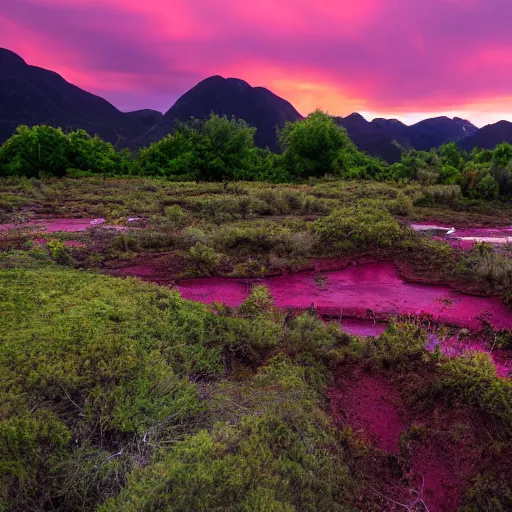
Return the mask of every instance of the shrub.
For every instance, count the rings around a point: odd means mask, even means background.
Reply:
[[[427,354],[425,349],[426,339],[426,335],[424,331],[416,325],[412,324],[402,324],[390,323],[387,329],[381,336],[369,340],[364,349],[364,356],[367,360],[369,366],[386,368],[401,369],[409,369],[415,363],[421,362]]]
[[[127,486],[116,499],[108,500],[99,510],[103,512],[122,510],[129,512],[160,509],[187,510],[252,510],[288,512],[295,510],[345,510],[354,487],[353,481],[349,478],[343,455],[328,419],[320,410],[316,395],[307,383],[304,370],[282,357],[271,361],[244,390],[243,415],[231,412],[232,396],[219,397],[219,413],[230,416],[230,423],[217,422],[209,432],[204,430],[172,446],[169,451],[147,467],[136,470],[129,478]]]
[[[318,234],[322,242],[328,243],[335,250],[363,251],[368,249],[383,248],[388,248],[406,236],[406,233],[388,211],[372,208],[346,207],[335,211],[331,214],[314,222],[313,227],[314,232]]]
[[[273,318],[276,315],[277,311],[274,304],[274,300],[267,288],[263,286],[255,286],[250,294],[238,308],[238,312],[243,316],[248,318],[267,317]]]
[[[177,227],[182,227],[186,222],[186,214],[182,207],[178,205],[173,205],[165,208],[165,217],[170,221]]]
[[[221,259],[221,254],[216,253],[214,249],[198,241],[194,246],[189,249],[189,257],[192,263],[196,266],[198,270],[208,275],[215,271]]]
[[[447,400],[455,401],[459,400],[480,410],[490,418],[496,420],[499,424],[502,432],[508,435],[512,434],[512,384],[510,380],[497,378],[495,365],[488,354],[476,352],[468,355],[451,359],[445,362],[441,368],[441,380],[433,384],[435,392]]]

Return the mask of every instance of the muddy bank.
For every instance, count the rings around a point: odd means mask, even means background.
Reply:
[[[407,402],[403,395],[404,382],[389,372],[369,372],[359,367],[341,365],[336,372],[334,382],[328,392],[330,412],[334,424],[341,429],[350,428],[355,439],[361,440],[377,451],[372,458],[373,464],[364,468],[369,493],[373,493],[381,499],[382,510],[397,510],[396,502],[411,506],[420,496],[430,512],[452,512],[460,506],[474,476],[488,464],[485,454],[487,439],[483,439],[481,435],[485,430],[479,419],[470,411],[463,408],[452,409],[440,407],[426,410]]]
[[[321,314],[339,318],[347,317],[385,319],[396,315],[429,316],[440,323],[478,330],[482,327],[484,319],[497,329],[512,329],[512,312],[495,297],[482,297],[465,295],[445,286],[408,283],[399,277],[396,267],[391,262],[379,262],[362,265],[352,265],[342,270],[322,273],[305,272],[255,280],[216,277],[185,280],[178,283],[177,287],[185,299],[205,303],[220,302],[234,307],[239,306],[249,294],[254,284],[260,284],[269,288],[278,308],[305,309],[313,307]]]

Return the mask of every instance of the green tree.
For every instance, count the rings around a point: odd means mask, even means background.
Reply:
[[[70,141],[66,134],[59,128],[42,125],[30,128],[24,125],[17,128],[17,132],[0,147],[0,176],[22,175],[29,177],[37,177],[41,175],[63,176],[68,168],[72,166],[69,159],[70,151]]]
[[[73,168],[94,173],[113,174],[121,170],[120,167],[122,158],[120,154],[116,152],[112,144],[104,141],[97,136],[92,137],[84,130],[77,130],[70,133],[68,137],[70,145],[69,159]]]
[[[177,180],[227,181],[243,178],[248,179],[254,178],[254,170],[258,168],[261,157],[254,144],[255,128],[251,128],[244,121],[212,114],[207,121],[192,119],[187,123],[178,124],[175,132],[139,152],[135,168],[139,174],[148,175],[161,175]]]
[[[337,175],[345,166],[350,156],[357,153],[357,149],[349,137],[345,129],[337,125],[331,117],[322,111],[318,110],[304,119],[293,123],[287,123],[279,134],[280,143],[283,149],[283,163],[292,175],[300,178],[313,177],[321,177],[325,175]]]

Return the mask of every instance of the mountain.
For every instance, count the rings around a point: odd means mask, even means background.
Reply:
[[[380,127],[385,130],[388,134],[404,148],[411,147],[410,137],[411,137],[410,127],[406,125],[400,121],[396,119],[377,118],[371,121],[372,124]]]
[[[157,123],[157,113],[148,114],[134,113],[124,113],[102,98],[87,92],[69,83],[56,73],[39,67],[29,65],[20,57],[11,51],[0,48],[0,143],[9,138],[20,124],[34,125],[43,124],[70,129],[81,128],[119,146],[129,145],[131,140],[148,129],[148,124]]]
[[[409,138],[411,146],[419,150],[428,150],[432,148],[437,147],[448,142],[457,141],[461,140],[477,132],[478,128],[468,121],[456,117],[452,119],[442,116],[421,121],[409,127],[410,134]]]
[[[165,114],[161,122],[145,135],[145,142],[158,140],[172,131],[177,121],[186,121],[192,117],[203,119],[208,118],[211,112],[243,119],[250,125],[257,128],[255,143],[261,147],[268,147],[272,150],[277,150],[276,127],[281,127],[288,121],[292,122],[302,118],[295,108],[288,102],[262,87],[253,87],[243,80],[218,76],[213,76],[202,81],[179,98],[176,102]]]
[[[429,150],[451,141],[460,141],[477,133],[479,129],[468,121],[458,118],[439,117],[424,120],[409,126],[395,119],[377,118],[370,122],[365,120],[360,114],[352,114],[344,118],[335,118],[336,122],[347,129],[348,134],[359,148],[374,156],[380,157],[390,163],[400,160],[401,150],[397,147],[397,143],[404,149],[412,148],[420,150]]]
[[[401,156],[401,151],[394,143],[394,138],[387,129],[377,123],[368,121],[361,115],[356,112],[344,118],[342,117],[334,117],[335,122],[346,129],[350,137],[359,149],[365,151],[372,156],[379,157],[388,162],[392,163],[400,160]]]
[[[470,136],[461,141],[459,145],[466,150],[470,150],[474,147],[477,147],[487,149],[491,149],[503,142],[507,142],[512,144],[512,123],[507,121],[499,121],[499,122],[485,126]]]

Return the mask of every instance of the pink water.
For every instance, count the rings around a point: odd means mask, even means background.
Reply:
[[[433,238],[449,242],[452,246],[457,247],[463,250],[469,250],[478,242],[483,242],[497,246],[502,246],[506,244],[512,244],[512,226],[508,227],[488,228],[466,228],[456,229],[453,234],[441,236],[437,235],[438,232],[445,233],[451,228],[434,225],[424,224],[411,224],[412,229],[419,232],[430,232],[436,234]]]
[[[497,297],[479,297],[461,294],[445,286],[435,286],[407,283],[400,278],[393,264],[389,262],[379,262],[362,265],[355,265],[342,270],[322,273],[323,278],[321,284],[317,283],[314,272],[307,272],[262,279],[257,281],[227,278],[203,278],[183,281],[179,283],[178,288],[185,299],[205,303],[218,302],[237,307],[249,294],[253,283],[261,284],[268,287],[275,300],[277,308],[307,309],[313,304],[319,313],[333,316],[367,318],[369,312],[380,317],[387,317],[399,314],[421,315],[430,314],[443,323],[478,330],[482,325],[479,317],[484,316],[496,329],[512,329],[512,312],[503,305]]]
[[[434,334],[429,334],[426,348],[433,352],[437,344],[439,345],[441,353],[449,357],[458,357],[473,352],[479,352],[489,354],[496,369],[498,377],[510,377],[512,373],[512,356],[509,351],[501,350],[492,350],[488,345],[481,341],[477,340],[470,340],[460,339],[457,334],[445,340],[441,340]]]
[[[381,335],[386,329],[386,324],[379,322],[374,322],[370,320],[364,320],[353,318],[343,318],[341,321],[341,326],[343,331],[353,336],[366,337],[377,337]]]
[[[104,228],[120,230],[120,232],[129,228],[122,226],[107,225],[105,219],[101,218],[70,219],[66,218],[54,218],[52,219],[38,219],[23,223],[17,224],[12,223],[6,224],[0,224],[0,231],[7,231],[15,229],[29,229],[48,232],[46,233],[65,232],[78,232],[83,231],[100,226]]]

